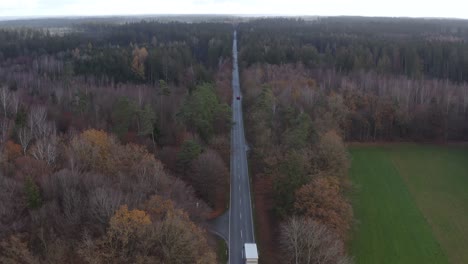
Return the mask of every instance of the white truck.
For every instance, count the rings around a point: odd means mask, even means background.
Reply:
[[[245,243],[244,246],[244,254],[245,264],[258,264],[258,254],[257,247],[255,243]]]

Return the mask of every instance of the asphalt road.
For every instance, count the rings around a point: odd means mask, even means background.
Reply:
[[[250,192],[250,179],[248,173],[248,168],[246,152],[247,148],[245,141],[242,107],[242,97],[240,89],[237,56],[237,38],[235,30],[233,44],[233,75],[232,82],[233,94],[232,111],[233,115],[232,118],[234,123],[231,133],[231,180],[229,224],[229,264],[238,264],[243,263],[243,253],[242,251],[244,243],[255,243],[254,233]],[[239,95],[241,100],[236,100]]]

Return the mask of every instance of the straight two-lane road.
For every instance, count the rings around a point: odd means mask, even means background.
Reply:
[[[242,98],[240,90],[238,65],[237,56],[237,35],[235,30],[233,42],[233,71],[232,84],[233,94],[232,111],[233,115],[232,118],[234,123],[231,133],[231,191],[229,221],[229,264],[240,264],[243,260],[243,247],[244,243],[255,243],[254,233],[250,192],[250,179],[248,173],[248,169],[246,152],[247,148],[245,141],[242,107]],[[236,99],[240,96],[240,100]]]

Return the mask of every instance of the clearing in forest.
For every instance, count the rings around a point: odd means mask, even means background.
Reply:
[[[435,146],[411,144],[398,144],[381,146],[350,146],[352,160],[351,177],[356,189],[352,196],[356,222],[352,237],[351,252],[355,258],[355,264],[381,263],[398,264],[427,263],[468,263],[468,183],[468,148],[451,146]]]

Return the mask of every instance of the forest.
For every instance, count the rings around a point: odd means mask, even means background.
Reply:
[[[0,263],[217,263],[216,242],[207,232],[206,221],[225,210],[228,195],[229,159],[231,54],[232,26],[221,23],[142,22],[121,24],[105,23],[85,23],[78,26],[72,32],[62,35],[42,29],[17,28],[0,30],[0,196],[3,201],[0,207]]]
[[[467,140],[467,113],[468,22],[460,20],[448,20],[345,17],[320,18],[315,19],[267,18],[239,23],[240,56],[242,73],[241,77],[248,123],[246,127],[249,143],[253,146],[251,156],[256,213],[259,224],[260,247],[265,263],[351,263],[353,258],[347,251],[352,239],[351,234],[356,222],[349,196],[357,190],[348,177],[350,158],[345,143],[360,142],[429,142],[438,143]]]
[[[232,32],[237,29],[243,107],[245,116],[257,234],[261,263],[353,263],[349,252],[350,234],[355,220],[348,196],[354,188],[348,174],[350,159],[346,146],[348,142],[441,142],[466,141],[468,125],[468,22],[461,20],[409,19],[345,17],[268,18],[206,21],[197,18],[195,22],[138,20],[127,22],[104,19],[97,21],[48,21],[43,26],[65,23],[68,30],[59,32],[41,27],[17,27],[12,23],[0,28],[0,200],[0,263],[219,263],[216,241],[208,232],[207,221],[224,213],[229,198],[230,160],[232,49]]]

